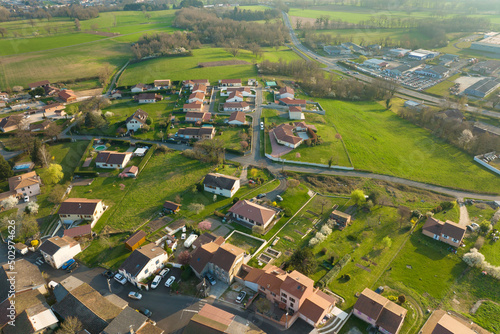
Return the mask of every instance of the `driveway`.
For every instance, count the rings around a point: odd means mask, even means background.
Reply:
[[[465,204],[463,201],[458,201],[458,202],[460,213],[459,225],[465,227],[471,223],[466,205]]]
[[[218,279],[216,284],[211,286],[210,293],[210,298],[219,299],[228,288],[230,286],[226,283],[222,282],[219,280]]]
[[[272,147],[272,151],[271,156],[275,157],[279,157],[288,153],[292,151],[294,149],[292,148],[278,144],[274,135],[274,130],[270,130],[269,133],[270,142]]]

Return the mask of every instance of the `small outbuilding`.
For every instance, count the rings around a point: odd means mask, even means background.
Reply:
[[[125,247],[130,250],[133,251],[142,245],[146,240],[146,236],[147,236],[146,232],[139,230],[130,236],[125,242]]]

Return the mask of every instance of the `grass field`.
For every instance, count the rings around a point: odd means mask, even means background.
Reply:
[[[237,232],[236,232],[232,234],[230,238],[225,241],[229,243],[241,248],[250,254],[254,252],[262,245],[262,241],[257,240],[249,237]]]
[[[316,99],[327,111],[326,117],[327,123],[334,123],[342,136],[356,169],[366,170],[444,186],[483,192],[499,193],[500,185],[500,179],[493,174],[475,164],[470,156],[450,145],[436,138],[424,130],[400,118],[392,112],[386,110],[380,104],[368,102],[352,103],[323,99]]]
[[[500,333],[500,322],[498,316],[500,313],[500,305],[492,302],[485,302],[481,304],[474,316],[470,316],[476,323],[485,329],[490,331],[494,333]]]

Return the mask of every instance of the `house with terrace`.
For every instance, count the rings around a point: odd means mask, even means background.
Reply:
[[[204,187],[204,191],[230,198],[239,190],[240,186],[240,179],[236,177],[221,174],[217,173],[208,173],[203,182]]]
[[[239,222],[241,222],[247,225],[254,226],[254,225],[261,226],[265,229],[272,223],[277,213],[277,211],[249,201],[247,200],[240,200],[232,206],[229,210],[228,215],[233,219]]]
[[[244,259],[244,250],[238,247],[221,240],[217,240],[202,245],[196,248],[191,254],[190,266],[197,277],[201,279],[208,272],[215,276],[223,282],[229,284],[233,282],[234,278],[239,271]]]
[[[203,84],[195,84],[192,88],[191,92],[194,93],[202,93],[204,96],[207,92],[207,86]]]
[[[170,88],[171,84],[171,80],[169,79],[164,79],[160,80],[154,80],[154,88],[158,90],[162,89],[166,89]]]
[[[38,82],[30,83],[28,85],[31,91],[32,90],[33,90],[39,87],[40,87],[44,88],[49,86],[50,84],[51,83],[47,80],[43,80]]]
[[[190,111],[186,113],[185,117],[185,121],[187,122],[191,122],[195,123],[199,122],[201,123],[206,122],[210,122],[212,114],[209,112],[204,112]]]
[[[481,327],[467,319],[458,316],[440,309],[434,311],[427,321],[417,334],[491,334],[490,332]]]
[[[66,224],[71,224],[77,221],[81,220],[90,221],[91,227],[93,228],[106,209],[102,200],[100,199],[72,198],[69,198],[62,202],[58,211],[58,214],[62,222]]]
[[[231,114],[228,120],[228,124],[233,125],[245,125],[247,124],[246,117],[245,113],[241,111],[236,111],[232,113]]]
[[[272,130],[272,134],[276,138],[277,143],[288,147],[295,148],[299,146],[303,142],[303,138],[298,136],[294,134],[295,128],[294,126],[284,123],[278,126]]]
[[[335,306],[337,300],[333,297],[325,293],[314,287],[314,281],[301,273],[295,270],[289,273],[275,266],[268,264],[262,269],[257,269],[243,264],[237,278],[237,282],[244,282],[245,286],[260,294],[283,310],[287,310],[287,315],[283,314],[282,318],[277,320],[288,329],[298,318],[302,319],[312,326],[317,327],[325,319]]]
[[[194,80],[184,80],[182,83],[184,88],[193,89],[193,87],[197,84],[203,85],[208,87],[210,84],[209,80],[207,79],[198,79]]]
[[[226,102],[243,102],[243,97],[242,93],[238,91],[233,91],[226,100]]]
[[[56,236],[51,238],[50,238],[43,242],[39,249],[46,263],[47,263],[56,269],[58,269],[67,261],[71,259],[82,251],[79,243],[71,237],[66,236],[60,237]]]
[[[249,87],[221,87],[220,94],[221,96],[226,97],[230,96],[232,93],[236,92],[240,93],[244,97],[255,97],[255,95]]]
[[[23,115],[13,115],[0,119],[0,130],[5,133],[17,130],[21,125],[23,121]]]
[[[386,334],[397,334],[403,325],[407,310],[375,292],[367,288],[365,288],[354,305],[353,315],[374,327],[380,332]]]
[[[433,217],[429,217],[424,225],[422,229],[422,233],[427,236],[439,241],[446,243],[454,247],[459,247],[461,244],[466,232],[466,228],[460,225],[448,220],[445,223]]]
[[[208,139],[213,139],[216,131],[214,127],[186,127],[188,128],[183,128],[179,129],[177,134],[179,138],[186,139],[195,139],[199,140]]]
[[[141,109],[137,109],[133,114],[126,119],[125,123],[128,131],[134,131],[134,132],[140,129],[145,125],[149,115],[144,111]]]
[[[132,157],[133,153],[131,152],[104,151],[100,151],[97,156],[95,160],[96,166],[98,168],[105,168],[114,169],[118,168],[121,169],[125,167]]]
[[[221,79],[223,80],[219,80],[219,82],[220,86],[225,87],[240,87],[242,86],[242,82],[241,79]]]
[[[141,282],[161,269],[162,269],[168,260],[168,255],[162,247],[158,246],[154,243],[151,243],[134,250],[127,259],[123,262],[118,271],[131,283],[138,287],[143,286],[147,288],[147,284],[141,283]]]
[[[40,187],[41,185],[41,180],[34,170],[31,172],[14,176],[8,179],[9,188],[11,192],[15,192],[16,196],[30,196],[30,197],[38,195],[41,193]]]
[[[190,94],[186,102],[189,104],[194,103],[203,103],[205,98],[205,97],[204,93],[198,92],[194,93],[194,92]]]
[[[250,107],[248,103],[243,101],[244,102],[228,102],[224,103],[223,108],[224,111],[250,111]]]
[[[45,117],[49,118],[54,117],[61,117],[67,114],[64,112],[65,107],[63,104],[59,103],[51,103],[53,104],[46,105],[42,107],[39,111],[43,113]]]
[[[29,129],[31,132],[35,132],[44,131],[48,129],[51,125],[52,123],[51,121],[46,119],[40,123],[33,123],[29,124]]]

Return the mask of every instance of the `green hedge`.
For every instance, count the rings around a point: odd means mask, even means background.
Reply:
[[[341,270],[347,263],[351,258],[349,254],[346,254],[335,266],[322,277],[318,283],[318,284],[321,288],[325,288],[326,287],[330,284],[333,279],[337,277]]]
[[[74,175],[76,176],[77,175],[81,177],[97,177],[99,175],[98,172],[92,171],[75,171]]]
[[[146,165],[151,157],[154,153],[157,147],[157,144],[153,144],[152,146],[145,155],[141,161],[138,167],[139,171],[138,173],[140,173]]]
[[[75,173],[73,174],[78,174],[76,173],[80,172],[80,169],[83,163],[87,157],[89,152],[92,147],[94,143],[94,140],[90,140],[90,141],[87,147],[82,155],[82,156],[75,170]]]

